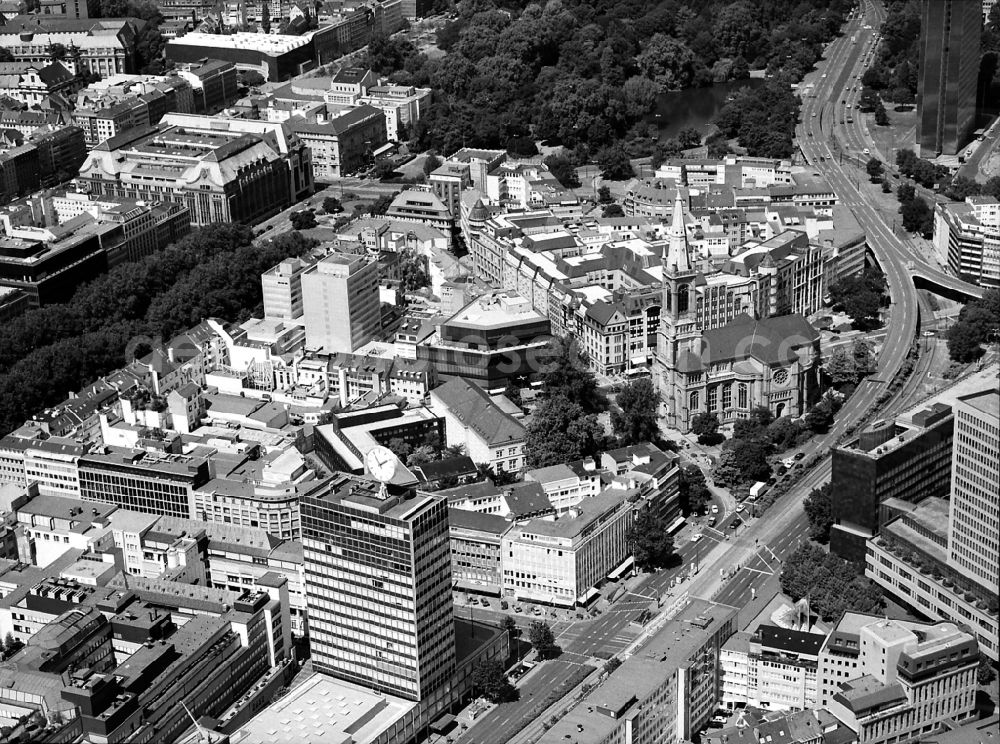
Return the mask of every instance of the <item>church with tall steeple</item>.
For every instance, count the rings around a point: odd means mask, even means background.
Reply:
[[[746,417],[757,407],[766,407],[774,417],[803,415],[819,390],[819,336],[802,315],[786,315],[758,320],[744,313],[722,327],[703,330],[699,321],[699,304],[706,278],[691,255],[685,222],[685,205],[682,190],[678,189],[662,259],[663,288],[654,377],[659,393],[666,425],[670,428],[686,432],[690,430],[693,417],[699,413],[715,413],[722,424]]]

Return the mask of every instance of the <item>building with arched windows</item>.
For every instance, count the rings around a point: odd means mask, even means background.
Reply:
[[[767,407],[775,417],[802,415],[819,392],[819,336],[802,315],[793,314],[757,320],[743,312],[724,325],[703,331],[699,313],[699,294],[708,281],[691,260],[684,227],[683,200],[678,192],[663,262],[663,295],[656,365],[656,377],[668,426],[683,431],[689,430],[692,418],[700,412],[713,413],[724,423],[748,416],[751,410],[760,406]]]

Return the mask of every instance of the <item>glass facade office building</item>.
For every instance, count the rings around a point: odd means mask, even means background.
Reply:
[[[922,157],[934,157],[938,154],[956,155],[969,140],[976,123],[976,96],[980,63],[980,41],[982,18],[980,4],[966,0],[924,0],[922,8],[918,97],[918,124],[917,141]]]

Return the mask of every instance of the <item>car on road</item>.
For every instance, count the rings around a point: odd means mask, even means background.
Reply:
[[[868,148],[864,148],[863,150],[863,154],[868,155],[870,155],[870,149]]]
[[[931,330],[927,330],[922,333],[922,336],[927,337],[932,337],[936,335],[935,331]]]
[[[745,504],[741,503],[736,507],[736,512],[743,512],[745,509]]]
[[[702,537],[702,533],[696,533],[691,536],[690,541],[690,542],[695,543],[699,541]]]

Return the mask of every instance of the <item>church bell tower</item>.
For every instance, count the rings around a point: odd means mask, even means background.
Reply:
[[[667,424],[672,428],[686,429],[686,422],[689,417],[686,411],[684,362],[691,357],[685,352],[700,354],[701,333],[697,321],[697,282],[701,274],[694,266],[691,260],[684,219],[684,200],[678,187],[666,246],[662,257],[663,275],[663,289],[660,327],[658,332],[656,376]]]

